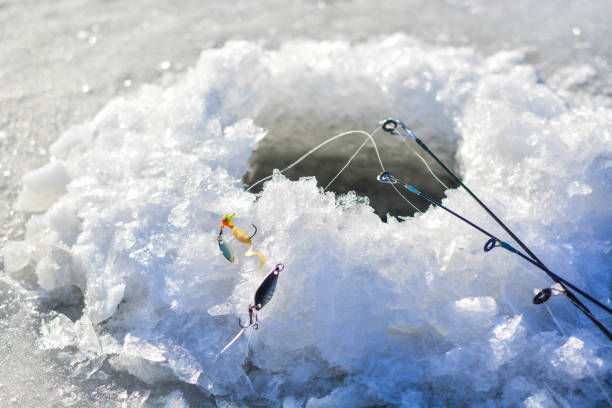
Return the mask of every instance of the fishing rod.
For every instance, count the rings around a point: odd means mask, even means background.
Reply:
[[[440,165],[451,178],[473,197],[476,201],[513,239],[531,258],[543,266],[544,264],[537,257],[496,215],[493,211],[480,200],[476,194],[471,191],[456,174],[441,161],[427,146],[422,140],[415,135],[413,131],[402,122],[393,118],[388,118],[380,123],[383,130],[391,134],[401,136],[413,138],[416,143]],[[401,133],[397,128],[401,128],[406,133]]]
[[[443,209],[490,238],[484,246],[485,253],[496,247],[501,247],[509,251],[518,255],[535,266],[542,270],[562,288],[560,289],[553,287],[544,289],[538,292],[533,299],[533,304],[541,304],[548,300],[552,295],[563,294],[580,310],[612,341],[612,334],[591,312],[568,288],[569,287],[612,315],[612,310],[583,291],[574,285],[553,272],[541,263],[536,261],[514,247],[498,238],[493,234],[423,193],[412,186],[400,180],[387,171],[380,173],[377,177],[377,181],[388,184],[398,184],[402,186],[412,193],[424,199],[435,206]]]
[[[543,270],[566,291],[568,297],[577,307],[585,312],[591,313],[564,285],[571,287],[575,290],[600,307],[612,314],[612,310],[581,291],[571,284],[552,272],[501,220],[492,210],[481,201],[475,193],[471,191],[455,173],[439,159],[415,133],[401,121],[393,118],[388,118],[379,123],[384,131],[402,137],[410,137],[429,155],[444,169],[446,173],[466,191],[471,195],[474,199],[510,236],[531,258],[534,262],[531,263]],[[547,300],[550,295],[548,291],[548,297],[544,296],[547,293],[536,295],[533,303],[540,304],[535,300],[541,295],[540,299]],[[487,250],[486,244],[484,249]]]

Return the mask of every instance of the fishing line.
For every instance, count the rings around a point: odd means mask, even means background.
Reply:
[[[353,154],[345,164],[335,176],[329,182],[325,187],[324,190],[325,192],[330,186],[341,174],[350,164],[352,161],[367,143],[369,139],[370,138],[366,137],[363,142]],[[374,135],[380,128],[381,127],[377,127],[377,128],[369,134],[372,136],[372,141],[374,136]],[[381,166],[382,168],[382,163]]]
[[[411,202],[393,185],[392,186],[396,192],[396,193],[400,195],[402,199],[412,206],[417,212],[424,212],[418,208]]]
[[[405,146],[422,161],[426,168],[429,172],[442,187],[446,190],[450,189],[435,173],[431,168],[427,162],[420,154],[410,147],[410,145],[399,134],[398,137]],[[363,142],[351,157],[345,164],[342,168],[326,186],[324,189],[325,192],[330,186],[350,164],[356,156],[368,142],[369,138],[366,137]],[[418,212],[424,212],[418,208],[409,200],[394,186],[393,187],[398,195]],[[380,126],[373,130],[370,134],[373,140],[374,134],[383,128]],[[384,167],[381,161],[381,168],[384,172]],[[380,155],[379,158],[380,161]]]
[[[366,137],[363,142],[351,157],[345,164],[342,168],[327,185],[324,189],[325,192],[327,189],[336,179],[349,165],[356,156],[367,143],[371,139]],[[398,189],[394,187],[395,191],[401,196],[403,200],[411,206],[417,212],[423,212],[417,207],[401,193]],[[378,154],[374,140],[374,134],[382,128],[380,126],[370,133],[372,142],[374,146]],[[378,156],[382,171],[384,171],[384,167],[380,158],[380,154]]]
[[[450,188],[443,182],[438,177],[435,173],[430,167],[426,160],[417,152],[413,149],[410,146],[403,136],[398,135],[399,139],[403,142],[405,146],[421,160],[426,167],[427,169],[439,184],[443,186],[445,190],[449,190]]]
[[[550,316],[560,332],[564,337],[567,337],[558,320],[554,314],[553,314],[551,309],[550,308],[547,304],[544,304],[545,307]]]
[[[331,142],[348,135],[357,134],[361,134],[367,137],[357,150],[334,178],[327,185],[324,190],[325,191],[331,184],[346,168],[358,153],[365,145],[368,140],[371,142],[375,150],[376,155],[382,171],[385,171],[381,156],[376,143],[372,135],[381,127],[377,127],[371,134],[361,130],[350,130],[333,136],[314,147],[284,169],[280,171],[281,174],[292,168],[318,150]],[[273,175],[268,176],[263,178],[254,183],[244,191],[248,192],[257,185],[273,177]],[[403,199],[416,210],[420,212],[418,208],[398,191],[398,192]]]
[[[359,130],[351,130],[336,135],[326,140],[313,148],[299,158],[284,169],[280,171],[281,174],[298,164],[313,153],[324,146],[339,138],[352,134],[363,134],[371,138],[371,137],[367,132]],[[263,178],[254,183],[244,191],[248,192],[257,185],[273,177],[273,174]]]

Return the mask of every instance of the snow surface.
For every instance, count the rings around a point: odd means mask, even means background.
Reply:
[[[541,81],[519,52],[500,52],[484,59],[468,48],[426,46],[401,34],[356,44],[340,41],[290,41],[273,51],[251,42],[234,42],[203,52],[197,65],[170,87],[144,86],[135,95],[113,99],[93,120],[68,131],[51,147],[52,163],[27,175],[17,206],[43,212],[28,221],[25,243],[6,245],[4,255],[11,276],[35,280],[53,298],[62,299],[76,286],[84,296],[82,315],[75,321],[62,314],[42,326],[41,348],[67,350],[70,359],[96,373],[105,363],[153,385],[173,380],[196,385],[222,403],[293,407],[400,405],[405,406],[591,406],[604,403],[612,383],[612,347],[590,322],[563,298],[552,298],[544,307],[531,304],[534,289],[551,284],[544,274],[502,249],[486,254],[481,250],[486,239],[438,208],[401,221],[382,222],[365,200],[353,194],[342,196],[322,192],[311,177],[292,182],[277,173],[258,196],[244,192],[241,178],[248,169],[249,156],[266,133],[251,120],[289,85],[331,90],[317,103],[334,108],[333,94],[353,100],[356,113],[372,102],[407,122],[441,116],[446,120],[432,124],[459,146],[457,157],[464,179],[554,271],[610,304],[610,257],[612,178],[612,109],[571,106]],[[259,228],[253,245],[269,259],[264,271],[257,271],[257,260],[243,257],[245,246],[233,242],[236,264],[227,263],[215,242],[222,215],[236,211],[235,224],[247,230],[252,222]],[[259,314],[263,327],[250,332],[220,356],[219,351],[234,336],[261,279],[277,263],[285,264],[273,300]],[[444,204],[493,231],[498,229],[463,191],[448,191]],[[383,158],[402,152],[400,143],[381,151]],[[179,392],[168,397],[169,406],[182,406]],[[290,101],[303,108],[311,101]]]

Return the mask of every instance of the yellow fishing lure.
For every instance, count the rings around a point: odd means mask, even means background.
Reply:
[[[224,227],[228,227],[232,231],[232,235],[240,242],[249,245],[249,248],[245,254],[245,256],[258,256],[260,260],[259,270],[261,270],[265,262],[265,256],[261,253],[253,250],[253,246],[252,239],[255,235],[257,231],[257,227],[253,224],[255,230],[253,234],[249,235],[243,230],[235,226],[231,220],[235,215],[235,211],[230,215],[225,214],[222,220],[222,224],[218,236],[218,243],[222,253],[227,260],[233,263],[235,260],[232,249],[228,242],[222,237]]]

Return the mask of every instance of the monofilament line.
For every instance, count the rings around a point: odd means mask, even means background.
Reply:
[[[404,143],[406,147],[420,159],[426,167],[430,174],[434,177],[437,182],[445,188],[445,190],[449,190],[450,189],[435,173],[431,168],[427,162],[420,154],[410,147],[409,143],[405,140],[405,138],[398,134],[399,139]]]
[[[374,134],[382,128],[378,127],[370,133],[370,138],[366,137],[363,142],[350,158],[336,175],[332,179],[327,185],[324,189],[325,192],[329,187],[340,175],[350,164],[352,161],[367,143],[367,142],[371,140],[378,156],[382,171],[385,171],[382,161],[379,154],[378,155],[378,150],[374,141]],[[409,200],[396,188],[394,187],[395,190],[406,203],[413,207],[416,212],[420,212],[422,211],[418,208]]]
[[[325,187],[324,190],[325,192],[330,186],[342,173],[350,164],[352,161],[367,143],[371,139],[367,137],[366,137],[362,143],[353,154],[345,164],[340,170],[329,182]],[[370,135],[373,141],[374,134],[381,128],[379,127],[370,133]],[[381,162],[381,168],[383,167]]]
[[[371,136],[366,132],[359,130],[351,130],[336,135],[324,141],[310,150],[288,166],[282,170],[279,170],[281,174],[292,168],[298,164],[312,154],[318,150],[331,142],[348,135],[355,134],[363,134],[371,138]],[[263,178],[254,183],[245,190],[248,192],[257,185],[273,177],[273,174]]]
[[[366,136],[365,140],[340,171],[325,188],[326,189],[346,168],[358,153],[365,145],[366,141],[370,141],[374,148],[382,171],[385,171],[384,165],[376,143],[372,135],[381,127],[379,127],[372,132],[372,134],[361,130],[350,130],[333,136],[314,147],[284,169],[279,171],[282,174],[292,168],[326,145],[345,136],[359,134]],[[257,185],[267,180],[271,179],[274,175],[270,175],[261,179],[249,186],[245,191],[248,192]],[[400,194],[408,204],[410,204],[416,211],[420,211],[419,209],[401,194]]]

